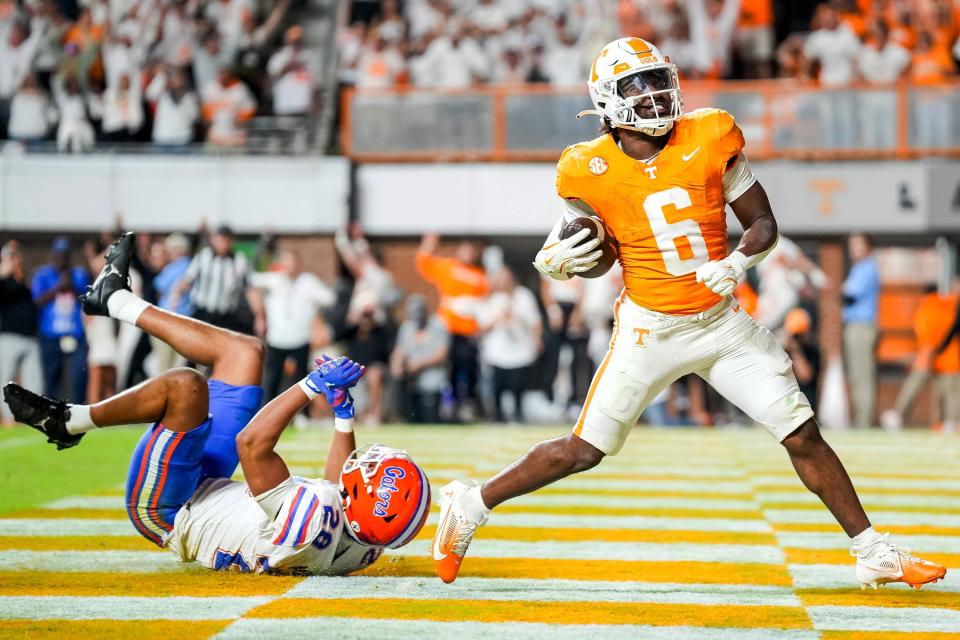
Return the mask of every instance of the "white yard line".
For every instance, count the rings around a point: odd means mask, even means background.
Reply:
[[[776,536],[780,547],[815,549],[849,549],[851,545],[851,540],[841,533],[837,534],[814,532],[777,532]],[[901,546],[905,546],[920,554],[927,553],[960,553],[960,536],[916,535],[899,534],[891,537],[891,542]]]
[[[873,510],[870,514],[872,520],[885,525],[958,527],[960,527],[960,514],[941,514],[925,512],[906,512]],[[835,520],[827,509],[764,509],[763,513],[768,520],[775,523],[834,524]]]
[[[263,596],[239,597],[122,597],[108,596],[98,597],[76,596],[0,596],[0,619],[65,620],[89,620],[93,619],[122,620],[218,620],[238,619],[253,607],[267,603],[274,598]]]
[[[461,578],[448,586],[433,578],[357,577],[328,578],[318,577],[309,578],[292,588],[284,597],[309,598],[360,598],[399,597],[421,600],[452,599],[475,599],[479,600],[572,602],[583,601],[636,603],[669,603],[714,605],[802,606],[791,588],[748,585],[659,583],[565,580]]]
[[[581,542],[556,542],[552,541],[536,542],[478,539],[470,546],[470,556],[475,557],[500,558],[546,558],[570,560],[666,561],[735,562],[744,563],[781,564],[785,561],[781,548],[771,545],[703,544],[681,543]],[[402,548],[391,551],[391,555],[412,556],[429,556],[430,540],[419,539]]]
[[[828,606],[808,606],[806,610],[817,630],[844,630],[910,632],[960,632],[960,611],[941,608],[923,607],[881,607],[859,606]]]
[[[127,551],[34,551],[9,550],[0,552],[0,571],[84,572],[125,573],[185,572],[192,570],[199,570],[195,564],[182,563],[171,553]]]
[[[829,589],[859,589],[859,584],[855,579],[853,557],[849,565],[820,564],[789,564],[788,569],[794,582],[794,587],[798,589],[812,589],[816,588]],[[924,586],[922,590],[956,592],[960,593],[960,578],[956,575],[960,569],[951,569],[944,580],[933,585]],[[903,583],[886,584],[881,589],[893,589],[913,592],[912,588]]]
[[[324,634],[324,630],[335,629],[336,640],[369,640],[373,638],[390,638],[394,640],[423,640],[427,638],[456,638],[460,640],[489,640],[497,638],[536,640],[608,640],[612,638],[642,638],[646,640],[676,640],[681,638],[703,640],[816,640],[821,637],[817,631],[744,628],[712,628],[685,626],[616,625],[612,624],[574,625],[531,623],[447,622],[412,620],[361,619],[316,617],[295,619],[242,619],[232,624],[215,637],[219,640],[261,640],[266,637],[281,637],[285,640],[315,640],[319,637],[333,637]]]
[[[0,517],[0,535],[5,536],[124,536],[137,535],[137,531],[127,519],[71,519],[41,518],[29,519],[11,518],[5,519]]]

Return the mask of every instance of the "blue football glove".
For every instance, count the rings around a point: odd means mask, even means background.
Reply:
[[[353,400],[348,389],[356,384],[365,372],[365,367],[345,357],[333,359],[324,356],[325,360],[316,360],[316,369],[307,376],[306,384],[316,393],[325,395],[336,417],[346,419],[353,418],[355,414]]]

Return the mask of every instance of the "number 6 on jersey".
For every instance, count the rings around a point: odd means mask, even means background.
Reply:
[[[643,207],[663,258],[666,270],[672,275],[680,276],[695,272],[698,268],[709,260],[708,250],[698,223],[692,219],[686,219],[671,223],[667,221],[664,212],[665,207],[671,205],[679,211],[693,205],[689,193],[680,187],[672,188],[650,194],[644,201]],[[692,254],[689,258],[680,258],[677,242],[678,238],[684,238]]]

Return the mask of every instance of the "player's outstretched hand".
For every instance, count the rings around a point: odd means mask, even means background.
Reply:
[[[558,241],[541,249],[533,263],[536,269],[545,275],[557,279],[567,279],[569,275],[588,271],[597,265],[597,261],[602,255],[602,251],[595,250],[601,241],[597,237],[584,241],[591,233],[587,228],[582,230],[566,239]]]
[[[348,389],[356,384],[365,372],[365,367],[345,357],[334,358],[325,357],[316,361],[316,369],[307,376],[307,383],[316,393],[325,395],[337,418],[354,418],[354,403]]]

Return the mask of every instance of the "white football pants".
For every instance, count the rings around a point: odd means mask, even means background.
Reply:
[[[789,357],[771,332],[759,325],[730,297],[698,315],[680,316],[659,313],[637,306],[623,293],[615,305],[615,326],[610,348],[595,374],[574,433],[607,454],[614,455],[621,449],[630,431],[645,408],[663,389],[683,375],[696,373],[727,399],[764,427],[780,442],[814,415],[809,402],[799,389]]]

